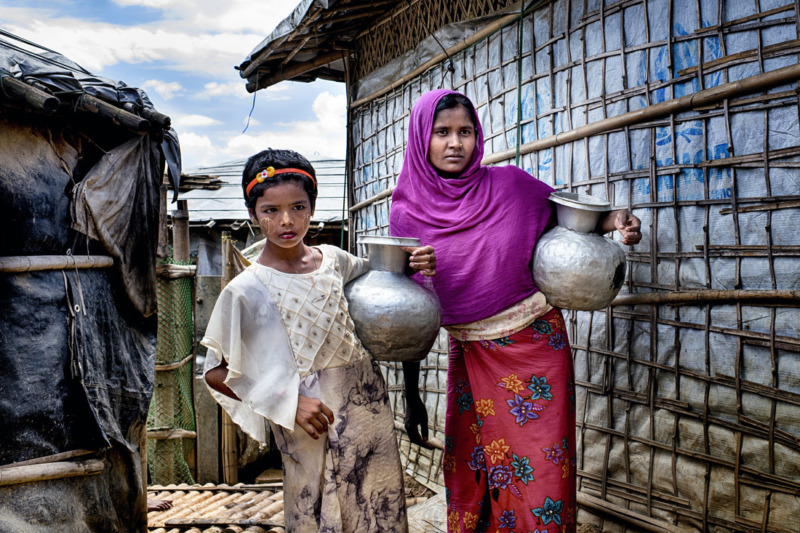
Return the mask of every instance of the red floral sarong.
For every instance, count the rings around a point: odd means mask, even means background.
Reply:
[[[444,475],[447,492],[449,533],[463,533],[478,531],[559,533],[575,531],[575,423],[573,362],[563,319],[559,310],[555,308],[515,335],[489,341],[457,341],[451,337],[448,380]]]

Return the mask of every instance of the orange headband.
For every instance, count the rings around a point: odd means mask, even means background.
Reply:
[[[271,165],[258,174],[246,187],[246,194],[248,197],[252,188],[256,185],[263,182],[267,179],[272,178],[276,175],[284,173],[292,173],[304,175],[310,179],[316,189],[316,182],[311,174],[301,169],[293,168],[285,168],[276,170]]]

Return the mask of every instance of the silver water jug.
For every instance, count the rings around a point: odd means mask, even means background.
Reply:
[[[610,210],[610,204],[585,194],[554,192],[549,198],[556,206],[558,225],[541,236],[535,247],[532,271],[535,284],[551,305],[565,309],[589,311],[606,308],[620,290],[625,277],[625,255],[620,245],[608,238],[596,233],[595,229],[601,217]]]
[[[405,274],[410,254],[400,248],[406,246],[419,247],[420,239],[371,236],[360,237],[359,242],[366,245],[371,270],[347,284],[344,290],[350,312],[359,339],[376,361],[417,361],[425,358],[438,336],[442,315],[441,306],[436,296],[412,280]]]

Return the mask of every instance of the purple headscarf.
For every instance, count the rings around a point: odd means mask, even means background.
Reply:
[[[458,179],[442,179],[428,160],[428,151],[436,105],[446,94],[460,94],[449,90],[435,90],[422,95],[411,112],[404,162],[392,200],[390,216],[390,231],[393,236],[420,238],[423,245],[433,245],[437,259],[436,275],[432,279],[433,288],[443,305],[443,325],[466,323],[489,317],[536,292],[530,268],[534,244],[548,227],[554,211],[548,199],[553,189],[515,166],[492,167],[480,166],[484,151],[484,139],[481,125],[475,116],[477,140],[470,162]]]

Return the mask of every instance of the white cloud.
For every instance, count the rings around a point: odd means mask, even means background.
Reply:
[[[173,114],[171,117],[172,123],[177,130],[180,130],[184,128],[201,127],[207,127],[221,124],[220,121],[210,117],[198,114],[178,115]]]
[[[293,149],[309,158],[326,157],[344,159],[346,154],[346,99],[344,95],[335,96],[323,91],[315,99],[312,107],[317,118],[312,121],[300,121],[276,124],[271,129],[253,131],[253,121],[247,133],[230,135],[223,146],[213,145],[207,137],[190,133],[186,135],[179,133],[184,164],[186,168],[215,164],[220,162],[246,158],[255,153],[268,147]]]
[[[141,88],[147,91],[152,89],[156,93],[165,100],[171,100],[172,98],[185,92],[181,84],[177,82],[168,82],[157,80],[147,80],[141,84]]]

